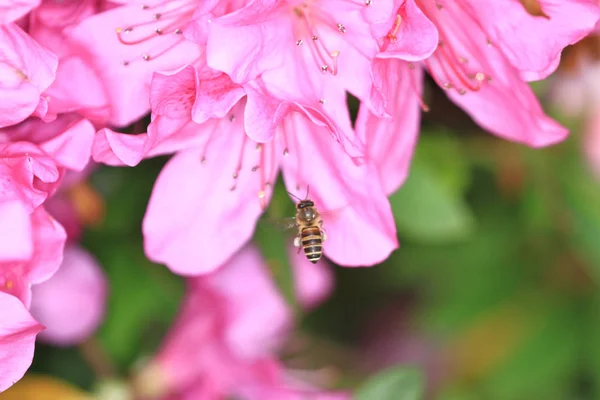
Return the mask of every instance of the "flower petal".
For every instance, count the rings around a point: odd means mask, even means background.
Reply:
[[[0,292],[0,308],[2,311],[0,314],[0,393],[6,390],[22,377],[31,364],[33,357],[36,335],[45,328],[33,319],[24,306],[15,296]]]
[[[374,166],[369,163],[357,166],[330,137],[323,128],[313,126],[306,118],[299,114],[291,114],[282,125],[289,138],[292,132],[298,141],[302,137],[302,145],[291,146],[282,166],[285,182],[289,191],[301,198],[305,196],[306,186],[310,187],[309,195],[315,202],[322,215],[328,239],[323,245],[324,253],[337,264],[348,266],[374,265],[386,259],[393,250],[398,246],[394,221],[389,203],[381,186]]]
[[[72,125],[63,132],[51,139],[45,142],[40,144],[40,148],[53,157],[57,164],[70,170],[77,171],[82,171],[87,165],[90,160],[93,140],[94,140],[95,130],[93,126],[88,120],[82,119]]]
[[[58,60],[55,55],[41,46],[30,37],[20,28],[14,24],[0,25],[0,71],[0,127],[16,124],[24,120],[36,110],[40,101],[40,94],[49,87],[55,78]]]
[[[173,272],[184,275],[195,275],[212,271],[223,263],[251,237],[256,223],[262,212],[261,206],[268,202],[271,193],[261,188],[268,182],[272,183],[277,172],[275,154],[272,162],[266,163],[264,157],[272,152],[268,146],[263,146],[261,151],[256,151],[256,144],[249,141],[243,131],[241,118],[204,123],[201,134],[208,140],[204,149],[183,151],[174,156],[166,165],[156,181],[143,224],[146,254],[154,261],[166,264]],[[241,104],[234,114],[242,115]],[[252,172],[253,165],[261,167]]]
[[[29,282],[33,284],[41,283],[47,280],[58,270],[63,258],[63,252],[66,241],[66,233],[63,227],[45,211],[43,207],[38,207],[31,216],[33,228],[34,240],[34,252],[33,256],[29,262],[27,277]]]
[[[0,262],[7,261],[14,261],[18,260],[23,261],[28,260],[33,255],[33,236],[30,218],[27,208],[19,201],[15,200],[11,201],[4,201],[0,203],[0,221],[3,221],[0,225],[0,256]]]
[[[420,97],[422,93],[423,72],[421,68],[410,68],[408,63],[402,60],[377,60],[374,64],[374,70],[384,83],[383,97],[390,100],[385,106],[391,116],[386,118],[374,114],[365,106],[361,105],[356,122],[357,135],[366,143],[367,153],[376,166],[385,192],[389,195],[397,190],[407,178],[420,127]]]
[[[5,0],[0,6],[0,24],[7,24],[15,21],[19,19],[24,16],[40,4],[41,0]]]
[[[561,51],[568,45],[576,43],[592,31],[600,18],[600,6],[596,0],[538,0],[544,15],[538,16],[531,15],[520,1],[508,0],[502,0],[490,2],[484,6],[477,0],[465,0],[476,13],[482,24],[486,27],[491,39],[496,46],[500,47],[508,59],[516,68],[525,73],[528,80],[540,80],[552,73],[558,65]]]

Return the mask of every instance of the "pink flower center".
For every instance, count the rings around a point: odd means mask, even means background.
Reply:
[[[439,43],[434,55],[425,61],[429,71],[436,83],[447,90],[454,89],[461,95],[466,93],[480,90],[483,82],[491,82],[491,76],[485,72],[487,56],[484,52],[485,48],[494,46],[472,10],[460,0],[454,0],[443,3],[437,0],[416,0],[419,6],[427,16],[437,27],[439,34]],[[484,43],[477,42],[483,38]],[[473,59],[468,58],[467,54],[471,55]]]
[[[167,53],[174,48],[180,43],[185,40],[181,35],[186,24],[191,20],[197,5],[195,0],[165,0],[153,5],[141,5],[141,12],[143,14],[142,21],[128,26],[116,28],[117,37],[122,44],[127,45],[138,45],[144,43],[148,44],[147,50],[139,54],[138,58],[123,60],[122,63],[125,67],[136,60],[151,61]]]
[[[321,72],[337,75],[338,71],[338,58],[341,52],[327,44],[327,37],[331,37],[331,35],[343,35],[347,32],[348,28],[342,21],[338,20],[338,16],[333,14],[324,7],[320,6],[320,0],[305,0],[300,3],[292,2],[291,8],[296,22],[294,25],[296,40],[295,44],[299,47],[305,46],[309,48],[311,57]],[[373,0],[347,0],[350,4],[357,5],[369,6]]]

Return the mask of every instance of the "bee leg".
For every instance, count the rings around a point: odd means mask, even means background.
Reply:
[[[322,238],[322,240],[323,242],[327,240],[327,236],[326,231],[322,228],[321,227],[320,231]]]
[[[299,235],[298,237],[297,235],[294,239],[294,243],[293,241],[294,246],[300,248],[301,244]]]

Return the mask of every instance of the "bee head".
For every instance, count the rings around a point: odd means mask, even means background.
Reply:
[[[301,210],[308,207],[314,207],[314,204],[312,200],[303,200],[297,204],[297,209],[300,210]]]

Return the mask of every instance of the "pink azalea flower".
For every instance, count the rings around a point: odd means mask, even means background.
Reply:
[[[41,323],[46,326],[46,330],[39,335],[39,339],[55,345],[72,345],[82,342],[94,332],[103,319],[107,292],[107,283],[103,273],[96,260],[86,251],[76,245],[70,245],[65,248],[63,260],[59,269],[50,279],[40,284],[33,286],[32,293],[31,314]]]
[[[245,247],[225,265],[217,271],[200,277],[188,279],[188,289],[180,314],[155,358],[140,373],[137,380],[140,393],[164,399],[210,399],[239,396],[245,399],[294,399],[293,393],[301,388],[285,389],[286,379],[284,371],[273,355],[290,326],[291,313],[274,284],[259,252],[253,247]],[[271,393],[280,393],[281,397],[273,397]]]
[[[100,78],[110,111],[109,123],[118,126],[125,126],[137,120],[150,111],[149,94],[151,77],[154,71],[171,70],[186,64],[192,63],[200,57],[202,49],[196,44],[184,39],[182,33],[193,14],[197,1],[178,0],[174,1],[153,0],[143,3],[122,5],[84,19],[67,31],[69,46],[72,52],[85,62]],[[81,83],[87,83],[86,75],[80,75]],[[101,90],[95,86],[92,90]]]
[[[228,111],[228,117],[209,120],[201,125],[191,121],[196,99],[203,94],[203,82],[198,87],[193,68],[188,66],[170,75],[156,74],[157,89],[153,106],[154,116],[147,135],[124,135],[105,130],[100,132],[94,150],[94,160],[113,164],[135,165],[141,158],[180,150],[163,169],[155,185],[143,225],[146,254],[154,261],[164,263],[177,274],[190,275],[211,271],[223,263],[251,238],[256,223],[270,199],[271,187],[280,168],[289,190],[299,197],[304,196],[309,185],[310,195],[324,214],[325,227],[329,235],[323,251],[330,258],[343,266],[372,265],[386,258],[397,246],[393,217],[386,197],[378,182],[374,167],[368,164],[357,167],[332,138],[328,128],[319,124],[310,113],[290,112],[282,119],[273,142],[262,144],[250,140],[244,131],[244,116],[251,100],[242,99],[229,111],[230,101],[220,108]],[[340,110],[345,110],[345,97],[337,99]],[[346,114],[346,124],[350,126],[349,118]],[[355,234],[359,229],[362,235]]]
[[[545,115],[537,99],[523,77],[533,78],[536,70],[540,78],[553,69],[563,47],[579,39],[592,28],[598,17],[598,8],[585,1],[568,1],[572,6],[567,14],[561,13],[562,7],[542,1],[543,8],[552,14],[550,19],[531,16],[519,2],[512,2],[507,13],[499,4],[510,3],[500,1],[494,4],[494,20],[487,14],[488,7],[477,6],[470,0],[452,2],[429,0],[417,0],[417,4],[438,29],[440,42],[434,54],[422,63],[439,86],[447,90],[448,96],[482,127],[503,138],[536,147],[551,145],[564,139],[568,133],[566,129]],[[381,86],[385,97],[392,100],[383,105],[392,119],[382,117],[362,105],[356,125],[359,136],[367,143],[367,152],[378,164],[387,194],[400,187],[406,177],[419,126],[418,108],[427,109],[422,100],[420,64],[389,60],[376,63],[374,67],[375,76],[381,76],[384,84],[391,83],[392,87]],[[511,29],[515,22],[511,17],[521,21],[519,28],[509,35],[499,35],[500,31]],[[573,14],[582,15],[583,24],[576,23]],[[531,27],[537,32],[529,36],[525,30]],[[515,32],[528,38],[519,42]],[[523,51],[533,47],[538,43],[539,47],[531,51]],[[388,153],[389,147],[398,150]],[[541,35],[540,31],[554,33]]]
[[[35,42],[20,28],[14,24],[0,25],[0,82],[0,128],[19,123],[31,115],[45,117],[48,107],[47,99],[41,95],[50,85],[54,81],[58,61],[55,55]]]
[[[328,86],[335,86],[349,91],[361,99],[368,99],[372,84],[370,68],[371,62],[379,53],[379,40],[388,34],[395,35],[386,51],[385,57],[397,57],[408,60],[420,60],[430,55],[436,47],[437,37],[434,27],[409,18],[404,20],[401,29],[394,29],[395,22],[406,7],[412,8],[413,0],[395,2],[391,1],[326,1],[305,2],[276,0],[254,0],[239,10],[211,20],[207,44],[207,60],[211,67],[227,73],[235,83],[244,83],[261,76],[269,92],[278,97],[301,99],[300,103],[317,105],[320,99],[327,99]],[[383,19],[384,31],[378,30]],[[270,44],[256,46],[257,43]]]
[[[6,390],[22,377],[31,364],[33,357],[35,341],[36,335],[45,328],[35,321],[21,302],[15,297],[0,291],[0,333],[0,393]]]

